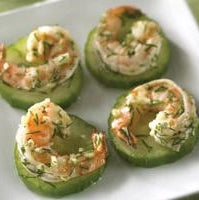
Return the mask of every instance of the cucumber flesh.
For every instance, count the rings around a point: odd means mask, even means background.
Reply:
[[[39,194],[52,197],[60,197],[69,194],[78,192],[84,189],[97,181],[102,174],[105,168],[105,165],[102,166],[89,174],[69,179],[68,181],[63,181],[54,183],[50,183],[46,182],[35,176],[31,174],[26,170],[21,162],[16,145],[14,151],[15,164],[17,169],[18,173],[22,180],[29,189]],[[58,143],[53,147],[58,149],[64,153],[77,153],[79,147],[87,148],[89,150],[93,150],[91,138],[91,134],[94,128],[93,126],[87,123],[81,119],[75,116],[71,116],[73,123],[71,126],[71,132],[72,137],[68,138],[68,141],[61,141],[61,148]],[[82,139],[81,135],[84,135],[84,139]],[[70,145],[67,147],[65,146]]]
[[[161,165],[175,161],[182,157],[187,153],[191,152],[198,139],[199,135],[199,124],[196,124],[193,132],[182,146],[179,152],[174,151],[157,143],[152,136],[149,135],[149,130],[148,123],[154,119],[156,114],[157,113],[145,113],[141,118],[141,119],[136,126],[135,130],[135,134],[138,139],[138,142],[135,147],[129,145],[124,142],[113,133],[111,128],[111,124],[114,116],[110,115],[109,120],[109,134],[112,142],[115,148],[121,156],[131,163],[138,166],[147,167],[152,167]],[[123,95],[119,97],[114,106],[115,109],[121,106],[124,99],[127,95]]]

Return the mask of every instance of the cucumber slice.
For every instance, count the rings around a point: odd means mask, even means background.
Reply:
[[[135,148],[129,145],[124,142],[113,133],[111,126],[111,124],[114,118],[111,113],[108,122],[109,126],[108,131],[112,142],[115,148],[120,155],[128,161],[133,164],[137,166],[148,167],[152,167],[161,165],[173,162],[179,159],[190,152],[191,152],[199,137],[199,124],[197,119],[195,124],[193,132],[182,146],[179,152],[174,151],[157,143],[152,136],[149,135],[149,130],[148,123],[155,117],[155,113],[150,112],[143,116],[141,122],[137,124],[137,126],[135,130],[138,141]],[[125,94],[118,98],[113,108],[117,108],[121,106],[124,101],[127,94]]]
[[[55,103],[63,107],[67,107],[71,105],[77,98],[80,92],[82,85],[83,78],[82,71],[81,67],[79,66],[74,73],[73,76],[62,84],[56,87],[47,93],[44,93],[36,91],[30,91],[22,90],[11,87],[0,81],[0,93],[3,98],[6,99],[11,106],[23,109],[27,109],[28,108],[32,105],[45,99],[45,98],[49,98]]]
[[[89,174],[69,179],[68,181],[64,181],[53,183],[46,182],[37,177],[36,177],[26,170],[21,162],[17,148],[16,144],[14,151],[14,155],[16,168],[20,177],[27,187],[31,190],[39,194],[52,197],[60,197],[69,194],[78,192],[82,190],[96,182],[101,176],[105,168],[105,165],[102,166]],[[61,141],[57,138],[55,138],[56,142],[53,148],[58,149],[64,153],[77,153],[80,146],[84,148],[89,150],[93,150],[91,138],[91,134],[94,128],[94,127],[81,119],[75,116],[70,115],[73,122],[71,126],[71,131],[70,138],[67,138],[67,141]],[[81,137],[82,134],[85,137]]]
[[[52,90],[44,92],[34,91],[29,91],[21,89],[14,88],[8,85],[2,81],[0,81],[0,93],[2,97],[8,101],[8,103],[14,107],[25,109],[29,108],[29,107],[37,102],[44,100],[45,98],[49,98],[54,102],[59,105],[63,107],[67,107],[71,105],[77,98],[80,92],[82,86],[83,80],[83,75],[82,71],[81,66],[78,66],[76,70],[70,79],[52,89]],[[6,61],[9,63],[13,63],[18,65],[22,65],[27,67],[37,65],[43,63],[31,63],[27,62],[25,58],[26,52],[26,45],[27,37],[25,37],[20,39],[15,43],[9,46],[6,51]]]
[[[97,28],[95,28],[89,33],[85,47],[85,59],[86,65],[88,69],[91,73],[97,80],[110,87],[123,88],[129,88],[136,85],[161,77],[161,75],[165,73],[170,57],[170,50],[168,42],[166,38],[163,33],[164,32],[161,33],[162,39],[162,45],[157,61],[157,66],[147,70],[147,71],[138,75],[124,75],[110,70],[108,66],[102,60],[99,54],[93,48],[93,44],[95,36],[97,33]],[[134,22],[135,20],[130,19]],[[149,19],[145,17],[144,19]]]

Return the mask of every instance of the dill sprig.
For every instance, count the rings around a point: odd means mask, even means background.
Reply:
[[[167,90],[168,88],[164,86],[162,86],[158,87],[155,91],[156,93],[161,92],[163,92]]]
[[[141,139],[141,140],[143,144],[146,148],[148,151],[149,152],[151,152],[153,148],[152,149],[152,145],[151,147],[144,139]]]

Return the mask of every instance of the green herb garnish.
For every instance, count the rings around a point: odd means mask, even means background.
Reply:
[[[163,92],[167,90],[168,88],[164,86],[162,86],[158,87],[155,91],[156,93],[161,92]]]
[[[39,125],[39,121],[38,114],[36,113],[33,119],[36,125]]]
[[[158,105],[163,103],[163,101],[156,99],[155,100],[151,100],[151,105]]]
[[[144,139],[141,140],[143,144],[147,149],[149,153],[150,152],[152,151],[152,146],[150,146]]]

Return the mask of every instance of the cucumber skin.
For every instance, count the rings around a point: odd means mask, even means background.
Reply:
[[[159,78],[166,72],[168,64],[169,64],[170,56],[170,49],[169,44],[164,34],[162,33],[161,33],[163,40],[163,44],[164,48],[161,53],[161,60],[159,66],[148,70],[142,74],[138,75],[131,76],[120,74],[116,72],[111,71],[105,63],[101,64],[101,58],[98,58],[95,53],[92,49],[92,42],[94,35],[96,31],[96,28],[92,29],[89,34],[86,42],[84,52],[85,50],[85,62],[87,67],[90,72],[96,79],[97,80],[102,83],[109,87],[122,88],[129,88],[146,82],[155,79]]]
[[[113,119],[113,117],[111,113],[108,120],[108,133],[110,137],[111,142],[115,149],[122,158],[123,158],[131,164],[137,166],[148,168],[154,167],[174,162],[181,158],[192,151],[199,138],[199,122],[197,122],[197,124],[193,132],[195,133],[194,135],[190,135],[186,142],[183,144],[179,152],[172,151],[172,150],[162,146],[159,147],[165,152],[163,155],[159,156],[152,156],[149,152],[148,155],[143,155],[143,157],[137,157],[133,155],[127,144],[126,144],[118,138],[114,134],[111,129],[111,123]],[[126,93],[119,97],[118,98],[113,108],[117,107],[121,102],[128,92],[126,92]]]
[[[79,192],[83,190],[97,181],[101,176],[105,168],[105,165],[91,173],[86,176],[82,176],[77,178],[74,178],[66,182],[54,183],[55,187],[45,182],[38,178],[28,178],[25,176],[31,176],[28,172],[24,167],[20,161],[19,158],[18,152],[16,146],[15,149],[14,153],[15,157],[15,163],[18,173],[18,174],[26,186],[32,191],[37,193],[38,194],[51,197],[61,197],[70,194]]]
[[[65,182],[64,181],[57,183],[53,183],[54,186],[42,180],[37,177],[33,178],[26,178],[28,177],[32,177],[33,175],[28,172],[24,167],[20,160],[17,148],[17,144],[15,144],[14,151],[14,156],[15,166],[19,175],[21,179],[28,188],[32,191],[40,195],[51,197],[56,197],[54,198],[62,197],[66,195],[79,192],[83,190],[93,184],[97,182],[98,180],[102,175],[106,167],[107,163],[94,171],[90,173],[85,176],[81,176],[73,178]],[[72,115],[73,118],[78,118],[76,119],[84,121],[83,120],[76,116]],[[107,157],[108,159],[108,155],[107,153]]]
[[[41,92],[29,91],[13,88],[6,84],[2,81],[0,81],[0,93],[3,98],[13,107],[19,108],[22,109],[27,109],[34,104],[43,100],[46,98],[50,98],[53,102],[59,105],[64,108],[69,107],[77,98],[81,90],[83,82],[83,72],[81,66],[78,66],[78,67],[71,78],[62,84],[58,86],[55,87],[52,92],[46,94]]]

